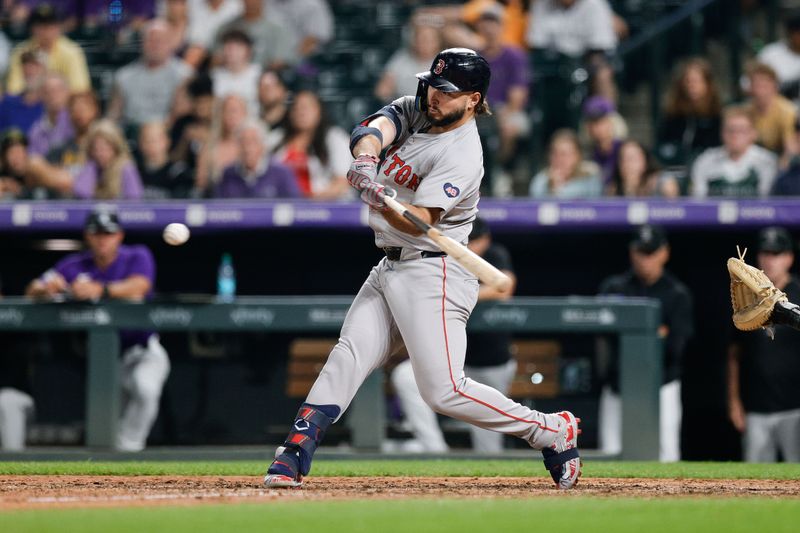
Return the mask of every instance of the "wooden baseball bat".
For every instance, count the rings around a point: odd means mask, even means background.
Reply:
[[[412,213],[400,203],[390,196],[383,195],[383,200],[388,207],[411,222],[437,244],[441,251],[445,252],[484,283],[498,290],[504,291],[510,288],[511,280],[507,275],[470,250],[466,246],[443,234],[437,229],[431,226]]]

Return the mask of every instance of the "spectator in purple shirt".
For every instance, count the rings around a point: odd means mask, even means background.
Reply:
[[[40,118],[44,110],[44,106],[42,102],[42,86],[46,70],[45,62],[41,54],[35,51],[25,51],[20,58],[25,87],[21,94],[6,94],[0,101],[0,131],[10,128],[18,128],[24,132],[28,132],[34,122]]]
[[[215,190],[214,196],[218,198],[295,198],[303,196],[293,172],[289,168],[270,157],[266,147],[266,136],[264,127],[259,121],[247,120],[238,131],[238,140],[240,147],[240,161],[226,168]]]
[[[59,74],[51,73],[46,76],[43,86],[44,113],[33,125],[29,132],[29,152],[36,155],[45,156],[52,150],[58,150],[71,141],[76,136],[72,125],[68,108],[70,93],[66,80]]]
[[[583,106],[583,116],[591,144],[593,161],[601,167],[603,184],[606,185],[610,183],[615,172],[618,158],[618,153],[623,141],[615,137],[613,114],[617,111],[614,104],[604,96],[592,96],[586,100]]]
[[[30,283],[25,294],[32,298],[50,299],[68,297],[79,301],[96,302],[102,299],[117,299],[129,301],[143,301],[152,295],[155,278],[155,264],[151,252],[143,245],[129,246],[123,245],[124,233],[116,213],[98,209],[89,214],[85,222],[84,235],[87,251],[70,254],[41,276]],[[116,448],[121,451],[139,451],[144,449],[147,437],[156,418],[162,389],[170,370],[169,359],[156,334],[150,331],[120,331],[120,340],[122,352],[121,371],[121,384],[123,391],[122,413],[117,434]]]
[[[498,4],[489,4],[482,12],[477,22],[477,32],[486,44],[481,53],[490,65],[492,75],[487,94],[487,99],[496,115],[499,129],[500,140],[499,163],[506,163],[514,153],[518,139],[527,135],[530,129],[530,121],[525,111],[529,90],[528,61],[524,50],[503,43],[503,26],[504,8]]]
[[[144,193],[139,173],[131,158],[128,146],[120,129],[111,120],[103,119],[92,126],[87,137],[86,146],[86,162],[76,175],[72,184],[73,193],[77,198],[114,199],[140,199]]]

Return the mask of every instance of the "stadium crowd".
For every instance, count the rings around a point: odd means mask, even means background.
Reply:
[[[341,88],[360,76],[367,81],[360,99],[379,105],[416,91],[416,73],[428,69],[435,53],[443,47],[464,46],[481,51],[494,71],[488,97],[494,115],[479,118],[485,157],[484,195],[563,198],[794,195],[800,193],[800,149],[797,98],[800,81],[800,12],[783,16],[783,38],[753,52],[740,85],[743,98],[723,95],[719,75],[706,57],[675,57],[675,67],[652,135],[637,135],[620,112],[620,69],[615,50],[632,32],[620,2],[605,0],[478,0],[444,3],[406,1],[396,10],[395,52],[373,62],[365,49],[355,55],[357,62],[369,64],[366,74],[355,65],[328,63],[348,25],[325,0],[156,0],[133,2],[5,0],[0,38],[0,72],[4,80],[0,111],[0,198],[154,199],[183,198],[302,197],[329,200],[353,200],[344,177],[349,164],[347,131],[359,117],[354,113],[331,113],[327,80],[338,77]],[[580,65],[587,78],[579,98],[535,72],[549,63]]]

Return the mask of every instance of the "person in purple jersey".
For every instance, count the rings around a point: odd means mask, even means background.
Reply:
[[[96,208],[86,219],[84,237],[88,249],[65,257],[41,276],[33,280],[25,290],[28,297],[40,299],[54,299],[69,298],[80,301],[96,302],[102,299],[115,299],[141,301],[152,296],[155,274],[155,264],[151,252],[143,245],[123,245],[124,233],[116,213]],[[116,448],[121,451],[140,451],[145,448],[146,439],[157,416],[162,389],[170,370],[169,357],[159,341],[158,335],[151,331],[124,331],[120,332],[122,356],[121,384],[123,392],[121,417],[117,435]]]

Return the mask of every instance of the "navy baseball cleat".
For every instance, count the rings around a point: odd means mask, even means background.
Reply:
[[[575,417],[570,411],[564,411],[557,414],[564,419],[562,430],[551,447],[542,449],[545,467],[550,473],[558,489],[571,489],[576,485],[581,474],[582,461],[579,456],[577,445],[577,439],[581,431],[578,426],[580,419]]]
[[[276,450],[275,455],[275,459],[271,465],[264,479],[264,485],[269,488],[299,488],[302,484],[302,474],[299,473],[291,456],[291,451],[287,451],[287,447],[279,446]]]

